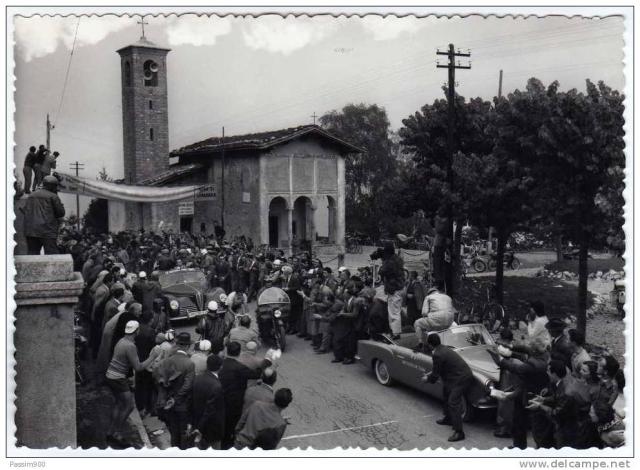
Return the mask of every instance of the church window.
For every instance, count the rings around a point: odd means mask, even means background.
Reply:
[[[149,130],[149,138],[152,142],[154,139],[154,130],[155,129],[151,128]]]
[[[125,79],[125,85],[127,86],[131,86],[132,82],[131,77],[131,67],[130,63],[126,60],[124,69]]]
[[[151,100],[149,100],[149,109],[152,110],[153,110],[153,101]]]

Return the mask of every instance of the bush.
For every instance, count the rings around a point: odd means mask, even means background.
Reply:
[[[598,271],[607,272],[611,269],[615,271],[622,271],[624,268],[624,258],[612,257],[611,258],[599,259],[588,259],[588,269],[589,273],[594,273]],[[545,268],[550,271],[559,271],[561,272],[568,271],[578,275],[578,260],[564,260],[560,262],[556,262],[546,265]]]
[[[569,315],[575,315],[577,311],[577,286],[569,284],[559,280],[539,277],[533,278],[529,277],[507,276],[504,280],[504,310],[511,318],[524,319],[529,308],[529,303],[534,300],[540,300],[545,306],[545,310],[549,318],[563,318]],[[456,297],[457,302],[466,305],[474,304],[478,308],[487,303],[485,290],[493,284],[493,279],[473,278],[468,278],[463,281],[459,293]],[[587,296],[587,309],[594,304],[594,295],[589,292]]]

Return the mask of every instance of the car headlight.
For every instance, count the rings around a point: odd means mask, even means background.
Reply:
[[[170,301],[169,305],[172,310],[178,310],[179,308],[179,303],[176,299]]]
[[[275,310],[273,314],[275,318],[280,318],[282,314],[283,313],[279,310]]]
[[[490,379],[486,379],[488,380],[485,380],[484,385],[485,391],[489,394],[490,394],[492,389],[497,388],[497,386],[498,384]]]

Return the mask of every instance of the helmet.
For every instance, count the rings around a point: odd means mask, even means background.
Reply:
[[[45,184],[56,185],[57,187],[58,183],[58,179],[55,176],[49,175],[48,175],[44,177],[43,182]]]
[[[218,303],[215,301],[213,300],[208,303],[207,308],[210,312],[217,312],[218,308]]]

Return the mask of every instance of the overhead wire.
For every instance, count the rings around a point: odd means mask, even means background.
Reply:
[[[75,30],[74,37],[66,70],[65,77],[59,103],[58,109],[54,120],[54,124],[57,124],[62,108],[68,82],[70,70],[76,43],[78,31],[81,19],[79,15]]]

